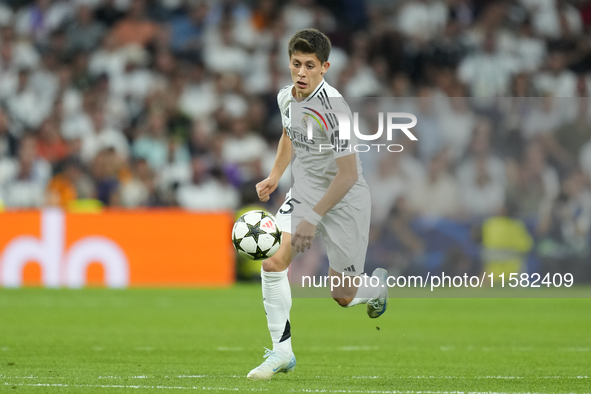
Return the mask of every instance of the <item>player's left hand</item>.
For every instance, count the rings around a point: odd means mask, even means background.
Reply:
[[[303,218],[296,228],[295,233],[292,238],[292,245],[295,249],[297,253],[303,253],[306,249],[310,249],[313,240],[315,236],[317,226],[312,224]]]

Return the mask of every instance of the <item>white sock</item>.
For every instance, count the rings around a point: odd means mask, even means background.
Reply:
[[[370,281],[371,280],[367,279],[362,282],[362,286],[358,287],[357,293],[356,293],[355,297],[347,307],[351,307],[360,304],[366,304],[371,300],[376,298],[380,296],[381,287],[374,287],[370,285]]]
[[[264,307],[267,317],[268,326],[273,343],[273,350],[285,353],[292,353],[291,342],[291,334],[289,318],[289,314],[292,303],[290,286],[288,278],[288,269],[281,272],[267,272],[261,269],[263,301]]]

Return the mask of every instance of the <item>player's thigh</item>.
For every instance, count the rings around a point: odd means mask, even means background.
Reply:
[[[299,197],[292,197],[292,188],[286,195],[285,201],[276,214],[277,223],[280,230],[285,234],[287,233],[291,235],[294,233],[297,226],[308,212],[313,209],[313,204],[309,203],[296,189],[295,194]],[[297,254],[294,248],[291,248],[291,258],[293,259]],[[317,235],[319,232],[317,228]],[[283,245],[286,242],[282,242]]]
[[[279,248],[275,254],[269,258],[263,261],[262,266],[264,271],[269,272],[278,272],[283,271],[288,268],[290,264],[292,259],[291,252],[291,234],[287,232],[282,232],[282,237],[281,244]]]
[[[281,231],[293,234],[295,229],[306,213],[310,211],[313,207],[308,201],[301,196],[301,191],[299,194],[297,189],[290,189],[286,194],[284,202],[276,214],[277,223]]]
[[[322,219],[320,231],[326,244],[330,268],[340,274],[352,276],[360,275],[364,270],[366,254],[369,241],[370,207],[365,207],[359,210],[350,206],[346,206],[336,210],[332,210]]]

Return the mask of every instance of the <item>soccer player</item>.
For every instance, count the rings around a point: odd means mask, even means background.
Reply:
[[[330,265],[329,275],[352,278],[362,273],[368,244],[370,213],[370,197],[368,187],[361,173],[361,163],[356,152],[348,145],[357,142],[352,134],[350,140],[339,140],[337,117],[331,113],[322,114],[322,110],[344,108],[350,116],[350,111],[339,92],[328,84],[323,77],[330,65],[328,61],[331,45],[327,36],[315,29],[306,29],[298,32],[289,40],[288,51],[293,84],[284,87],[277,96],[284,129],[273,168],[269,177],[255,186],[261,202],[268,201],[271,193],[277,188],[278,182],[291,160],[292,144],[296,155],[292,166],[293,184],[277,216],[279,228],[282,232],[282,243],[277,253],[263,261],[261,270],[263,301],[274,349],[267,351],[264,362],[246,375],[251,380],[271,379],[275,373],[293,371],[297,362],[292,350],[289,315],[292,302],[287,272],[292,259],[292,246],[297,254],[309,248],[316,234],[320,233],[325,241]],[[365,277],[364,285],[357,287],[350,281],[343,280],[340,287],[333,289],[332,296],[341,307],[349,307],[360,304],[367,304],[367,313],[372,318],[379,317],[386,309],[387,301],[386,270],[378,268],[373,272],[374,282]],[[303,106],[322,116],[322,122],[316,122],[300,111]],[[313,139],[307,139],[307,122],[313,122]]]

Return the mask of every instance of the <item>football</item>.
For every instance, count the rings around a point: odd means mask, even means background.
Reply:
[[[235,248],[240,255],[250,260],[262,260],[272,256],[279,249],[281,241],[281,232],[278,227],[274,216],[262,210],[254,210],[245,213],[238,219],[234,225],[232,233],[232,240]]]

